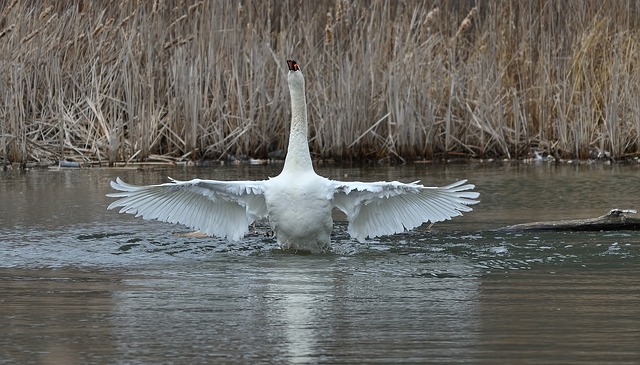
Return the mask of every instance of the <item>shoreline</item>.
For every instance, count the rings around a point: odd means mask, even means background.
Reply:
[[[255,159],[251,158],[243,159],[209,160],[202,160],[196,161],[173,159],[163,157],[162,160],[141,161],[117,161],[112,166],[98,161],[78,161],[78,159],[70,159],[40,163],[33,161],[26,164],[10,163],[0,167],[3,171],[14,170],[44,169],[57,170],[100,169],[136,169],[141,170],[152,169],[156,167],[193,167],[197,168],[222,166],[283,165],[284,159]],[[430,160],[393,161],[388,159],[352,161],[338,161],[330,159],[313,159],[314,166],[360,166],[427,165],[466,165],[512,164],[579,165],[640,165],[640,158],[636,156],[631,158],[621,159],[588,159],[584,160],[570,159],[540,158],[508,159],[488,159],[470,158],[464,159]]]

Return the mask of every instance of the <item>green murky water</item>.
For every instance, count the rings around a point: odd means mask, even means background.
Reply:
[[[640,233],[632,232],[497,233],[491,229],[520,222],[600,216],[612,208],[640,208],[640,170],[639,166],[499,165],[445,166],[416,165],[367,169],[320,167],[318,172],[333,179],[422,181],[428,185],[441,185],[464,177],[476,184],[482,201],[471,214],[432,227],[361,243],[349,239],[345,222],[337,215],[332,254],[303,256],[280,253],[265,224],[260,222],[240,244],[212,238],[183,237],[189,230],[180,226],[146,221],[107,210],[108,181],[118,176],[136,184],[156,183],[173,178],[260,179],[278,174],[279,166],[256,166],[130,170],[11,171],[0,173],[0,364],[103,364],[314,363],[633,364],[640,362]]]

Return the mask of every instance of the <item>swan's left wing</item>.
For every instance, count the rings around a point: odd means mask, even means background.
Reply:
[[[141,186],[129,184],[118,178],[111,182],[111,187],[121,192],[107,194],[106,196],[120,198],[109,205],[107,209],[122,207],[119,213],[129,213],[141,216],[145,219],[154,219],[171,223],[180,223],[208,234],[239,241],[248,231],[248,227],[254,220],[266,217],[268,213],[264,197],[264,181],[223,181],[194,179],[189,181],[183,181],[173,180],[168,183],[155,185]]]
[[[479,193],[471,191],[475,186],[471,184],[467,184],[465,179],[443,187],[426,187],[418,183],[380,182],[368,183],[331,181],[334,185],[334,192],[333,201],[334,205],[346,214],[349,222],[348,231],[351,236],[362,242],[367,237],[374,237],[397,233],[412,229],[427,221],[436,222],[446,220],[472,210],[469,205],[476,204]]]

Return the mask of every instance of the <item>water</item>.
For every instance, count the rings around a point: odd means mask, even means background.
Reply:
[[[0,364],[170,364],[249,363],[278,364],[314,363],[635,364],[640,362],[640,242],[638,232],[494,232],[493,228],[523,222],[600,216],[612,208],[640,208],[640,170],[639,166],[494,164],[470,166],[416,165],[367,169],[322,167],[317,171],[336,180],[422,180],[429,185],[439,185],[466,177],[477,185],[482,201],[471,214],[434,226],[361,244],[348,238],[343,217],[337,215],[332,254],[300,256],[280,252],[265,223],[258,223],[242,243],[185,236],[190,230],[180,226],[146,221],[104,209],[111,200],[103,195],[109,192],[108,181],[118,176],[137,184],[157,183],[169,176],[176,178],[258,179],[277,174],[279,166],[256,166],[130,170],[121,169],[8,171],[0,174]]]

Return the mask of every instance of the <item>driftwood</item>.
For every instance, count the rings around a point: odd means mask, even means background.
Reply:
[[[629,217],[628,214],[634,214],[638,211],[629,209],[625,210],[621,209],[612,209],[606,214],[596,218],[568,220],[551,221],[535,222],[519,224],[498,228],[497,231],[605,231],[628,230],[640,230],[640,218]]]

